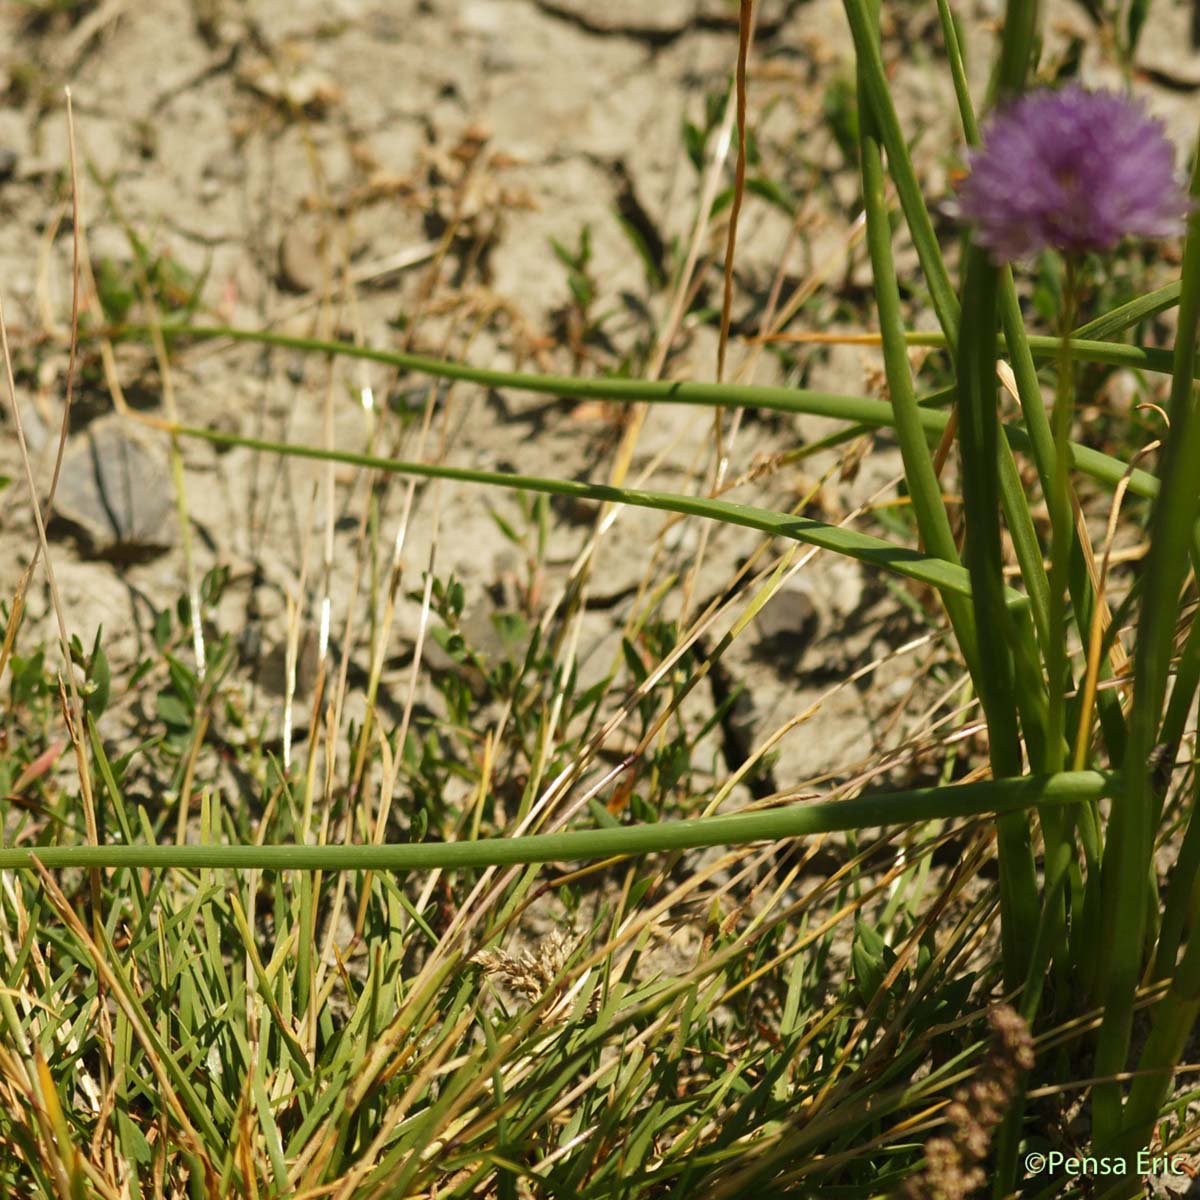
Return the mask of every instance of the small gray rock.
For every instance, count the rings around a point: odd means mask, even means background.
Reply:
[[[320,290],[326,281],[319,234],[311,226],[302,222],[291,226],[283,236],[280,243],[278,261],[278,281],[282,287],[293,292],[302,293]]]
[[[54,514],[76,528],[87,551],[95,556],[124,560],[144,559],[175,544],[173,485],[165,456],[159,447],[122,417],[111,415],[95,421],[84,433],[70,439],[54,504]]]
[[[794,584],[782,588],[764,607],[754,620],[760,639],[758,649],[761,655],[769,657],[800,655],[817,634],[820,622],[817,608],[807,588]]]

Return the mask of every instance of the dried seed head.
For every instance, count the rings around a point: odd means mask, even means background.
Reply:
[[[531,1004],[541,999],[553,986],[564,970],[573,949],[573,943],[567,935],[557,930],[536,943],[535,948],[513,956],[503,951],[480,951],[469,960],[483,969],[485,973]],[[572,1011],[576,1001],[591,975],[591,971],[583,973],[544,1015],[547,1023],[555,1023],[566,1019]],[[588,1008],[589,1015],[596,1011],[595,1001]]]
[[[1005,1004],[989,1010],[988,1021],[992,1034],[992,1044],[974,1079],[958,1089],[944,1113],[949,1134],[927,1140],[924,1169],[906,1180],[896,1194],[898,1200],[964,1200],[986,1184],[986,1175],[982,1165],[988,1155],[994,1131],[1007,1112],[1022,1073],[1033,1067],[1033,1043],[1027,1024],[1015,1010]]]

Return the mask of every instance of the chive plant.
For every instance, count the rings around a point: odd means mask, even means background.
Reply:
[[[1083,287],[1084,254],[1110,252],[1123,237],[1168,237],[1181,233],[1190,205],[1174,176],[1173,152],[1159,123],[1149,118],[1135,98],[1071,85],[1060,90],[1039,89],[1007,100],[988,125],[960,197],[961,213],[974,225],[966,292],[987,290],[999,266],[1052,248],[1066,259],[1061,341],[1051,427],[1055,454],[1046,498],[1051,523],[1049,636],[1043,652],[1048,703],[1043,768],[1051,773],[1090,760],[1092,733],[1088,694],[1083,688],[1074,730],[1067,728],[1068,696],[1074,685],[1067,657],[1067,573],[1075,535],[1069,443],[1077,395],[1071,337]],[[1162,802],[1152,791],[1149,767],[1159,734],[1181,587],[1187,570],[1187,537],[1197,508],[1193,496],[1160,494],[1151,523],[1154,532],[1138,627],[1134,685],[1122,760],[1125,784],[1103,832],[1103,859],[1088,855],[1089,878],[1081,880],[1082,848],[1075,845],[1076,820],[1044,819],[1045,883],[1037,956],[1030,966],[1023,1007],[1026,1017],[1035,1016],[1047,960],[1068,961],[1070,939],[1076,942],[1075,962],[1086,956],[1097,964],[1092,987],[1104,1014],[1096,1046],[1093,1133],[1096,1148],[1127,1167],[1151,1133],[1143,1115],[1123,1113],[1119,1085],[1107,1079],[1126,1067],[1134,1002],[1145,965],[1145,941],[1155,829]],[[1191,355],[1182,361],[1181,426],[1187,427],[1192,388]],[[963,440],[963,472],[990,474],[991,453],[972,458]],[[1170,429],[1162,477],[1168,480],[1182,430]],[[1085,920],[1085,888],[1100,893],[1098,922]],[[1181,526],[1166,561],[1167,532]],[[960,387],[965,398],[969,393],[960,359]],[[1003,1183],[1011,1183],[1012,1162],[1000,1173]],[[978,595],[985,579],[971,566]],[[1180,347],[1186,347],[1190,334],[1181,327]],[[980,337],[991,336],[994,317]],[[1161,1077],[1165,1064],[1151,1066]]]

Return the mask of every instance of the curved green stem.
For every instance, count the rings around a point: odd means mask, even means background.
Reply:
[[[260,439],[156,421],[152,424],[176,435],[228,446],[238,446],[270,453],[348,464],[391,473],[448,480],[566,496],[604,503],[616,503],[716,520],[826,549],[893,572],[952,594],[971,596],[971,583],[966,569],[936,557],[855,530],[803,517],[716,499],[510,473],[488,471],[391,459],[364,454]],[[1028,605],[1028,598],[1013,589],[1005,589],[1004,602],[1020,610]]]

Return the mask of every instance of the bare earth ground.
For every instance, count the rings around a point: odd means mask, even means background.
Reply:
[[[590,225],[599,298],[616,351],[628,353],[651,336],[637,301],[662,315],[670,296],[653,287],[616,216],[623,209],[666,247],[689,244],[700,180],[683,151],[682,120],[702,121],[706,94],[723,94],[737,41],[734,15],[727,4],[600,5],[491,1],[470,4],[108,4],[41,21],[10,7],[3,18],[8,104],[0,116],[0,144],[14,156],[1,191],[0,253],[23,404],[46,487],[64,383],[70,244],[64,173],[68,157],[61,84],[73,87],[90,255],[132,275],[127,223],[157,256],[204,281],[199,318],[305,334],[332,333],[493,366],[570,371],[575,359],[555,343],[555,314],[570,298],[551,237],[574,249],[582,226]],[[833,1],[762,6],[753,92],[757,137],[779,180],[809,202],[785,264],[785,295],[819,271],[852,296],[868,282],[860,255],[846,264],[855,182],[821,116],[825,85],[846,73],[850,45]],[[319,602],[323,504],[311,506],[322,468],[185,443],[187,499],[199,572],[220,561],[233,569],[228,625],[273,659],[258,678],[278,683],[286,595],[295,593],[308,542],[309,625]],[[368,435],[358,390],[420,411],[424,382],[342,360],[331,371],[316,356],[205,345],[177,354],[171,380],[183,422],[320,445],[327,408],[339,446],[361,448]],[[750,684],[749,734],[760,736],[811,704],[875,639],[844,643],[843,624],[879,633],[881,589],[855,567],[819,557],[768,616],[766,635],[728,658],[733,678]],[[615,448],[617,412],[459,385],[448,396],[446,462],[605,481]],[[113,663],[138,653],[155,611],[175,603],[186,585],[168,474],[139,464],[149,480],[136,505],[172,548],[141,563],[92,561],[75,528],[56,526],[55,556],[65,608],[85,644],[102,624]],[[518,564],[488,510],[520,520],[513,496],[452,484],[421,490],[407,538],[405,587],[417,589],[437,529],[436,573],[463,580],[474,627],[486,641],[488,594]],[[689,566],[701,534],[695,521],[666,533],[661,515],[628,509],[604,538],[594,572],[582,670],[603,674],[658,542],[654,580]],[[841,770],[871,752],[871,720],[897,698],[877,685],[867,693],[848,688],[782,744],[777,780]],[[675,407],[650,413],[628,478],[663,490],[697,491],[713,444],[711,415]],[[787,216],[752,197],[739,231],[737,320],[752,333],[790,232]],[[360,493],[347,470],[339,473],[331,591],[335,637],[350,608]],[[88,349],[59,511],[74,516],[90,502],[71,503],[73,474],[92,471],[84,427],[111,406],[93,346]],[[746,420],[733,447],[731,476],[825,428],[815,419]],[[711,530],[694,595],[702,603],[724,588],[757,539],[745,530]],[[852,482],[826,484],[817,507],[837,519],[898,471],[898,456],[884,448]],[[861,392],[869,355],[840,350],[799,360],[808,385]],[[712,378],[714,329],[687,319],[665,369],[672,378]],[[34,540],[32,521],[13,484],[4,516],[3,588],[10,594]],[[735,492],[734,497],[791,506],[834,461],[829,455]],[[118,372],[133,406],[160,410],[161,381],[147,348],[117,347]],[[902,81],[908,109],[941,119],[948,94],[936,72],[919,63]],[[592,530],[586,508],[554,523],[549,556],[563,577]],[[395,661],[412,651],[419,605],[406,602],[397,617]],[[382,500],[381,525],[391,537],[405,490],[393,481]],[[465,215],[458,236],[431,276],[438,238],[458,211]],[[766,354],[753,369],[756,383],[797,379]],[[926,138],[922,167],[944,179],[940,139]],[[819,300],[807,327],[829,325],[837,296]],[[400,448],[410,458],[436,452],[437,424],[424,451],[411,433]],[[4,442],[3,473],[21,479],[12,437]],[[933,26],[901,31],[919,53]],[[708,304],[719,303],[719,275],[707,274]],[[394,326],[421,314],[410,343]],[[408,678],[400,667],[384,676],[400,693]],[[39,588],[29,616],[45,614],[48,596]],[[715,234],[700,246],[710,256],[724,245]],[[357,287],[338,286],[347,267]]]
[[[63,83],[72,86],[84,176],[84,213],[91,257],[132,278],[131,228],[155,257],[201,281],[199,320],[346,337],[499,367],[594,372],[565,347],[566,272],[548,241],[575,248],[583,225],[590,226],[598,312],[615,311],[597,361],[646,371],[647,307],[661,323],[671,295],[649,281],[617,214],[634,222],[666,268],[689,247],[701,179],[684,152],[682,121],[703,122],[706,95],[723,96],[736,50],[736,7],[711,0],[591,5],[578,0],[305,4],[160,1],[151,5],[109,2],[55,15],[52,6],[9,5],[2,11],[0,263],[26,421],[46,488],[64,384],[70,250]],[[761,4],[751,72],[751,123],[767,174],[803,202],[795,237],[783,212],[750,196],[738,236],[735,332],[756,333],[778,267],[785,300],[798,285],[827,280],[793,328],[854,327],[870,289],[863,253],[849,246],[857,184],[824,116],[831,86],[850,81],[850,41],[836,0]],[[230,565],[227,621],[260,664],[258,682],[279,685],[286,597],[295,595],[307,553],[305,624],[317,621],[326,505],[312,502],[323,468],[185,443],[186,492],[198,569]],[[902,643],[911,630],[877,580],[864,580],[860,568],[818,555],[727,657],[727,670],[750,694],[738,711],[748,745],[805,709],[845,672]],[[171,382],[183,422],[307,443],[363,448],[369,433],[359,391],[419,414],[425,383],[375,366],[209,343],[176,354]],[[443,455],[449,463],[606,481],[616,449],[619,413],[588,405],[459,385],[448,391],[430,437],[386,435],[405,457]],[[171,547],[141,563],[94,561],[74,528],[56,525],[55,558],[69,619],[86,644],[100,624],[113,662],[138,653],[155,612],[176,602],[186,585],[168,474],[139,462],[141,519]],[[488,509],[520,522],[513,495],[451,484],[421,489],[407,534],[404,590],[418,589],[436,535],[435,572],[464,582],[472,627],[486,643],[489,611],[519,564]],[[608,669],[639,585],[693,565],[701,529],[634,508],[621,513],[599,546],[581,662],[597,678]],[[944,196],[959,141],[932,11],[895,17],[886,31],[897,100],[931,196]],[[860,687],[846,687],[781,743],[774,783],[845,771],[875,750],[872,728],[905,693],[920,652]],[[661,407],[647,417],[628,481],[686,493],[706,486],[714,442],[711,414]],[[1142,41],[1147,93],[1182,145],[1191,138],[1200,56],[1186,52],[1188,10],[1162,3]],[[731,356],[734,377],[859,393],[878,380],[870,351],[842,348],[781,359],[737,346]],[[335,638],[351,606],[361,482],[339,470],[330,587]],[[60,511],[77,516],[95,501],[71,501],[73,477],[91,471],[85,427],[112,406],[93,345],[87,348]],[[827,429],[817,418],[746,419],[732,443],[729,478]],[[898,456],[881,435],[856,476],[827,479],[809,512],[838,520],[899,472]],[[747,530],[711,529],[692,595],[699,604],[720,592],[757,542]],[[828,453],[739,488],[731,498],[791,506],[837,461]],[[14,482],[0,524],[0,586],[10,595],[34,541],[31,516]],[[663,372],[674,379],[714,377],[714,325],[686,317]],[[567,508],[552,525],[546,593],[553,594],[593,529],[590,511]],[[1089,79],[1111,82],[1114,70],[1082,8],[1062,6],[1048,20],[1052,40],[1080,35]],[[160,411],[162,382],[146,347],[117,349],[118,374],[133,406]],[[991,5],[962,11],[977,84],[987,75]],[[419,605],[402,602],[394,635],[394,663],[411,654]],[[389,540],[403,509],[403,483],[382,489],[380,525]],[[10,424],[0,471],[21,478]],[[719,269],[711,268],[702,299],[719,305]],[[701,254],[720,258],[723,230],[702,241]],[[45,617],[48,595],[38,586],[29,616]],[[397,665],[384,679],[399,694],[408,675]],[[268,690],[257,699],[270,720],[279,698]]]

